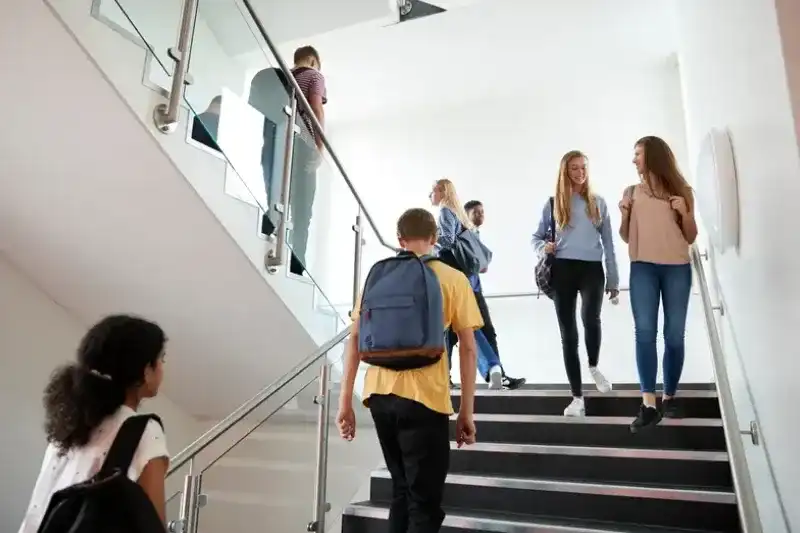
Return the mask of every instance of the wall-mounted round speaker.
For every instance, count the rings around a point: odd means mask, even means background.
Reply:
[[[714,128],[707,133],[702,142],[697,163],[695,191],[696,207],[712,245],[721,253],[729,248],[739,248],[739,211],[738,182],[733,147],[729,134],[725,130]]]

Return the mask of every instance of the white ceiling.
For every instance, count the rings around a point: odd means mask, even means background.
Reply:
[[[396,19],[396,0],[358,0],[334,1],[308,0],[250,0],[252,5],[272,40],[277,43],[313,40],[317,36],[333,31],[362,24],[375,25],[387,25]],[[256,42],[251,34],[243,31],[243,20],[250,20],[242,4],[233,0],[203,0],[199,5],[199,15],[209,27],[226,53],[232,56],[238,56],[252,52]],[[425,0],[448,11],[488,0]]]
[[[539,84],[598,84],[619,69],[627,70],[667,59],[676,49],[673,1],[649,0],[445,0],[433,3],[457,9],[426,18],[388,26],[383,22],[370,22],[283,44],[282,53],[289,54],[296,45],[312,43],[320,50],[329,90],[328,121],[339,122],[375,117],[409,108],[434,108],[494,97],[498,98],[498,109],[507,109],[512,105],[524,105],[524,101]]]
[[[293,40],[304,39],[340,28],[387,17],[390,11],[387,0],[357,0],[335,1],[305,0],[250,0],[271,39],[277,43]],[[240,3],[233,0],[203,0],[199,5],[199,15],[209,27],[226,53],[231,56],[237,56],[251,52],[256,42],[251,34],[243,33],[243,20],[250,20]]]

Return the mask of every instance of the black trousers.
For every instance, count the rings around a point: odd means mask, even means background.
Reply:
[[[476,300],[484,325],[481,330],[490,345],[499,358],[500,356],[497,341],[497,335],[491,319],[488,305],[482,291],[474,292]],[[447,350],[450,367],[452,367],[452,356],[453,348],[458,342],[458,338],[454,331],[450,328],[447,332]],[[488,375],[483,378],[488,380]]]
[[[442,506],[443,491],[449,466],[450,445],[449,440],[449,416],[436,412],[417,402],[393,395],[372,395],[369,399],[369,405],[385,461],[392,478],[393,494],[389,517],[389,533],[438,533],[445,516]]]
[[[601,341],[601,311],[605,289],[605,276],[601,262],[564,259],[556,259],[552,271],[552,281],[554,292],[554,303],[561,334],[564,363],[573,396],[582,397],[582,385],[581,368],[578,351],[579,341],[576,318],[577,296],[581,295],[581,318],[584,326],[585,344],[590,368],[598,364]]]

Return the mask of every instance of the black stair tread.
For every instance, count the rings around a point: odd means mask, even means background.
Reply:
[[[456,441],[451,441],[451,450],[467,452],[474,451],[497,453],[553,455],[602,456],[622,458],[666,459],[675,460],[729,462],[729,457],[727,451],[710,451],[661,448],[638,448],[621,446],[616,447],[586,444],[547,444],[504,442],[499,441],[487,442],[480,442],[459,448]]]
[[[524,414],[480,413],[475,413],[473,417],[476,422],[517,422],[521,423],[536,422],[567,424],[595,424],[628,425],[633,422],[636,416],[594,416],[570,417],[559,414],[528,415]],[[722,427],[722,420],[717,418],[664,418],[657,426],[687,426]],[[451,420],[457,420],[457,414],[453,414]]]
[[[490,474],[448,473],[446,483],[458,480],[467,485],[480,485],[481,479],[491,479],[501,481],[506,480],[510,482],[526,482],[558,485],[563,484],[571,484],[577,488],[581,485],[587,485],[612,489],[638,488],[645,489],[655,489],[672,492],[673,494],[705,492],[712,496],[734,496],[734,491],[718,487],[710,487],[706,488],[694,486],[686,486],[671,484],[670,485],[636,482],[605,482],[598,480],[587,481],[580,479],[559,478],[510,476],[506,474],[495,476]],[[388,468],[382,467],[372,472],[381,477],[388,477]],[[611,491],[607,495],[635,497],[622,494],[615,494]],[[668,499],[681,500],[673,497]]]
[[[522,388],[514,390],[500,389],[500,390],[484,388],[479,386],[475,391],[475,396],[498,396],[514,398],[525,397],[537,397],[542,396],[572,398],[572,392],[567,388]],[[584,397],[595,398],[641,398],[641,393],[636,389],[616,388],[608,393],[589,388],[583,392]],[[718,396],[716,390],[699,388],[686,390],[678,394],[677,399],[716,399]],[[453,389],[450,396],[458,399],[461,395],[461,389]]]
[[[716,533],[708,530],[679,529],[614,523],[598,521],[568,519],[561,517],[525,515],[505,512],[501,513],[483,510],[479,512],[455,507],[445,508],[446,516],[444,526],[449,526],[447,517],[483,520],[504,523],[508,526],[502,530],[525,531],[521,528],[546,527],[558,527],[565,528],[565,533],[570,533],[570,527],[586,532],[599,533]],[[363,516],[370,515],[375,518],[387,518],[389,509],[388,504],[365,501],[350,504],[346,509],[344,515]],[[493,528],[492,531],[500,531]]]
[[[569,385],[565,383],[548,384],[526,383],[516,390],[542,390],[569,391]],[[699,390],[716,391],[716,386],[712,383],[681,383],[677,396],[680,397],[680,391],[694,391]],[[641,386],[637,383],[613,383],[614,390],[628,390],[639,391]],[[662,384],[658,384],[656,388],[656,394],[663,392]],[[590,383],[583,383],[587,390],[591,390],[594,385]],[[484,385],[478,384],[475,391],[486,390]],[[456,389],[452,391],[455,394],[460,394],[460,389]],[[515,391],[503,391],[508,393],[512,393]]]

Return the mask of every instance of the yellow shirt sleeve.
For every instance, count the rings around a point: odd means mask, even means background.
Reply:
[[[455,276],[451,288],[451,299],[449,307],[450,313],[449,322],[453,331],[468,329],[476,330],[481,328],[484,324],[474,293],[466,276],[462,275]]]

